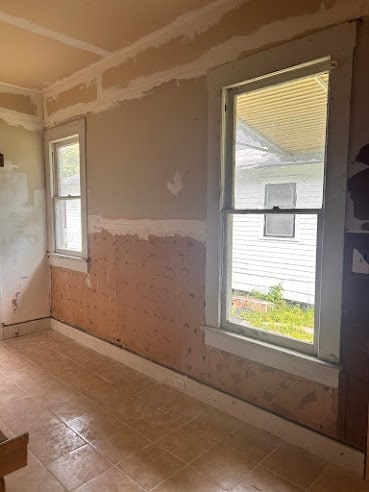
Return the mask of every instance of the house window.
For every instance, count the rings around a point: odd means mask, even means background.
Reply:
[[[275,208],[284,209],[291,209],[295,207],[296,201],[296,183],[272,183],[265,186],[265,209],[271,209]],[[292,214],[266,214],[264,217],[264,237],[272,237],[293,238],[295,235],[295,216]]]
[[[49,233],[49,249],[51,254],[62,256],[81,258],[87,258],[86,208],[85,157],[85,129],[84,120],[77,121],[45,131],[45,153],[47,157],[46,168],[47,174]]]
[[[322,243],[317,225],[323,218],[326,134],[330,59],[289,69],[288,73],[270,74],[258,81],[247,82],[227,89],[225,96],[226,112],[224,140],[226,181],[223,213],[225,241],[223,292],[222,309],[225,324],[232,330],[310,352],[314,351],[314,339],[319,320],[315,299],[320,290],[319,282],[320,270],[317,260],[320,256],[318,248]],[[260,238],[255,222],[264,220],[264,237],[293,238],[297,212],[300,224],[300,241],[287,244],[276,241],[264,243]],[[255,184],[260,180],[265,182],[265,196],[257,195]],[[296,183],[284,181],[290,175],[299,180],[299,197],[296,196]]]
[[[355,24],[332,28],[219,67],[208,73],[209,109],[208,148],[208,179],[205,332],[205,343],[287,371],[301,366],[290,363],[291,353],[300,359],[302,352],[331,363],[339,363],[342,284],[352,55],[356,37]]]

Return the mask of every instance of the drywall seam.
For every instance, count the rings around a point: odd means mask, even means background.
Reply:
[[[28,96],[37,109],[35,115],[31,115],[6,108],[0,107],[0,119],[3,119],[8,124],[12,126],[22,127],[32,131],[41,131],[43,128],[43,100],[42,93],[38,91],[30,90],[16,86],[0,82],[0,93],[9,93],[17,95]]]
[[[198,241],[205,243],[206,235],[206,222],[201,220],[183,219],[111,219],[105,218],[100,215],[89,215],[88,220],[88,230],[90,234],[98,233],[104,230],[114,235],[136,235],[141,239],[148,240],[150,236],[163,237],[174,236],[178,235],[184,237],[189,237]]]
[[[39,25],[26,19],[10,15],[0,11],[0,21],[14,26],[40,36],[46,37],[81,50],[93,53],[103,57],[110,53],[108,51],[91,44],[60,33]]]
[[[0,119],[4,120],[8,124],[12,126],[21,127],[28,130],[35,131],[42,131],[43,128],[42,117],[29,115],[15,111],[0,107]]]
[[[130,58],[134,58],[139,53],[150,47],[157,47],[172,39],[177,36],[184,36],[184,41],[191,40],[197,34],[208,30],[210,26],[215,24],[227,13],[243,3],[251,0],[216,0],[205,6],[180,16],[166,26],[155,31],[141,38],[137,41],[113,52],[107,57],[77,71],[70,76],[55,82],[48,87],[44,89],[45,98],[64,91],[77,85],[79,80],[83,83],[90,81],[109,68],[113,67],[122,63]]]
[[[101,85],[102,74],[106,69],[121,63],[126,59],[141,50],[143,45],[138,49],[133,47],[127,48],[129,56],[126,51],[119,51],[101,63],[90,66],[87,70],[74,74],[72,78],[65,79],[64,82],[57,83],[44,91],[45,101],[50,97],[57,98],[58,93],[64,91],[72,86],[83,84],[90,84],[94,80],[98,87],[98,97],[96,101],[85,103],[79,103],[73,106],[61,109],[51,115],[47,115],[45,110],[45,127],[51,127],[68,119],[82,115],[90,112],[97,113],[114,108],[122,101],[142,98],[151,90],[165,83],[175,80],[179,81],[203,76],[212,68],[238,59],[247,51],[253,51],[271,43],[286,41],[305,32],[307,24],[313,30],[318,30],[331,25],[344,22],[369,12],[369,1],[363,0],[349,9],[343,0],[339,0],[336,7],[305,16],[293,17],[264,26],[257,31],[250,35],[234,37],[223,43],[213,47],[193,62],[168,68],[167,70],[130,80],[125,88],[111,87],[104,89]],[[232,9],[236,8],[240,2],[230,2],[228,6],[232,5]],[[170,30],[173,35],[178,36],[178,31]],[[211,24],[208,18],[206,24],[210,28]],[[168,39],[169,34],[167,32],[164,40]]]
[[[291,422],[258,407],[208,386],[128,351],[92,336],[55,319],[51,318],[51,329],[56,331],[99,353],[111,358],[148,376],[160,382],[181,390],[184,393],[246,422],[256,427],[272,433],[284,440],[307,450],[334,464],[342,467],[358,476],[362,477],[364,466],[364,453],[295,423]]]

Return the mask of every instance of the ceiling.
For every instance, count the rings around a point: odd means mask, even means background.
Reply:
[[[129,45],[144,36],[164,27],[179,16],[210,3],[214,0],[29,0],[0,0],[0,43],[2,47],[0,61],[0,82],[32,89],[41,89],[57,80],[67,76],[84,67],[103,58],[118,49]]]
[[[276,85],[272,85],[265,88],[243,93],[237,97],[236,106],[237,117],[249,127],[266,142],[270,143],[275,152],[282,154],[324,154],[326,137],[326,127],[329,73],[323,72]]]

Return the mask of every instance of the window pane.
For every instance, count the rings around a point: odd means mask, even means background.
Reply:
[[[79,143],[77,142],[61,145],[57,145],[56,150],[57,178],[57,192],[58,196],[80,196],[80,166]]]
[[[81,210],[81,199],[57,199],[55,206],[55,230],[56,246],[57,250],[63,250],[77,252],[82,252],[82,233]]]
[[[264,188],[275,181],[302,182],[304,186],[300,186],[293,206],[300,208],[321,208],[323,193],[326,129],[328,90],[329,74],[325,72],[268,87],[239,94],[234,97],[235,122],[234,137],[234,157],[235,161],[234,180],[234,208],[239,209],[262,209],[265,205],[263,193]]]
[[[295,206],[296,196],[296,183],[274,183],[272,184],[267,184],[265,188],[265,208],[272,209],[275,207],[284,208],[292,208]],[[264,235],[267,237],[294,237],[295,227],[295,220],[293,214],[265,214],[265,222]]]
[[[296,242],[268,241],[263,236],[264,214],[259,214],[233,215],[231,244],[232,246],[230,272],[231,276],[227,299],[228,321],[236,325],[240,333],[246,327],[313,344],[314,336],[315,273],[316,267],[317,215],[296,215],[295,219],[298,236]]]
[[[292,214],[265,214],[265,220],[264,237],[280,237],[293,238],[295,234],[295,216]]]

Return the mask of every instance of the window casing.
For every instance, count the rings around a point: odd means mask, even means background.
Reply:
[[[329,112],[327,128],[324,187],[324,202],[319,209],[300,209],[298,203],[292,214],[300,217],[310,212],[317,216],[316,301],[315,339],[313,346],[293,340],[283,339],[268,333],[243,330],[242,334],[247,342],[266,342],[277,351],[280,346],[299,352],[305,352],[324,361],[338,363],[340,354],[340,335],[344,224],[346,196],[346,183],[352,60],[352,53],[356,38],[356,26],[352,24],[335,27],[223,66],[210,72],[208,76],[209,104],[208,149],[208,231],[207,241],[205,331],[209,326],[209,339],[213,338],[214,328],[224,333],[235,331],[229,320],[229,303],[227,299],[227,286],[229,282],[229,269],[224,267],[229,263],[229,240],[232,228],[232,216],[237,210],[232,201],[232,194],[227,191],[233,189],[232,174],[226,164],[234,159],[232,145],[227,145],[227,135],[233,134],[233,110],[229,111],[234,95],[243,92],[246,80],[248,88],[267,87],[274,81],[293,79],[296,75],[309,74],[329,69],[331,76],[328,100]],[[290,210],[267,210],[271,214],[287,214]],[[258,210],[248,210],[252,214],[266,214],[261,206]],[[260,358],[253,359],[267,363],[259,350]]]
[[[86,205],[86,176],[85,153],[85,121],[83,119],[45,131],[45,147],[48,203],[48,234],[49,254],[79,259],[87,259],[87,228]]]

